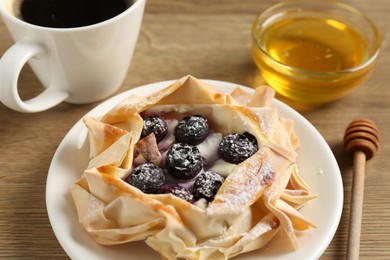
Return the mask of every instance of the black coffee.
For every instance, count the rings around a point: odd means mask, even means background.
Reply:
[[[123,12],[134,2],[130,0],[21,0],[20,7],[20,15],[22,20],[32,24],[46,27],[61,28],[68,28],[85,26],[95,24],[109,19]]]

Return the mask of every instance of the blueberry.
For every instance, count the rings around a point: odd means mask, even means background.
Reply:
[[[165,180],[165,176],[162,169],[155,165],[151,163],[144,163],[135,168],[131,174],[127,177],[126,182],[135,187],[139,189],[145,193],[150,193],[148,194],[156,193],[164,184]]]
[[[166,156],[165,160],[165,164],[168,171],[174,178],[179,179],[185,180],[190,179],[196,176],[199,172],[203,166],[203,162],[201,154],[197,147],[191,145],[180,143],[175,143],[169,150]]]
[[[252,135],[248,133],[241,134],[236,133],[227,135],[223,138],[219,145],[219,149],[218,151],[223,160],[234,164],[238,164],[250,157],[257,152],[258,148],[257,142],[256,138]]]
[[[151,117],[147,117],[143,118],[144,123],[141,135],[141,139],[151,134],[153,132],[155,136],[158,143],[159,142],[164,139],[168,132],[168,129],[167,124],[161,117],[157,116],[149,116]]]
[[[195,115],[191,116],[187,116],[180,121],[175,129],[175,137],[177,142],[185,143],[187,144],[196,145],[200,143],[205,140],[209,132],[208,120],[204,117],[200,115]]]
[[[162,186],[164,187],[160,188],[160,193],[165,194],[171,193],[172,194],[178,197],[191,203],[195,200],[194,199],[193,194],[189,191],[187,189],[176,186]]]
[[[195,196],[196,199],[200,199],[203,198],[210,202],[213,200],[220,187],[224,181],[224,178],[218,174],[212,171],[208,171],[201,173],[196,179],[193,188],[193,192]]]

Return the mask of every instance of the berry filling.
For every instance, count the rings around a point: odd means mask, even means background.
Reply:
[[[202,205],[212,201],[226,178],[237,164],[242,162],[258,151],[257,139],[249,133],[235,133],[223,136],[209,128],[208,119],[201,115],[186,116],[182,119],[153,115],[143,116],[144,124],[140,140],[136,145],[136,152],[134,153],[133,170],[125,181],[135,187],[148,194],[170,194],[196,205]],[[159,156],[149,156],[158,152]],[[155,140],[153,144],[151,144],[151,140]]]
[[[178,124],[175,130],[175,137],[177,142],[193,145],[199,144],[207,138],[209,131],[208,120],[204,117],[200,115],[196,115],[192,116],[188,116],[182,119]]]
[[[238,164],[242,162],[250,157],[257,152],[258,148],[257,141],[254,136],[248,133],[241,134],[235,133],[234,134],[230,134],[224,137],[221,142],[219,146],[219,153],[223,160],[234,164]]]
[[[155,165],[151,163],[144,163],[134,169],[132,173],[127,177],[126,182],[135,187],[139,189],[145,193],[150,193],[148,194],[156,193],[164,184],[165,180],[165,176],[162,169]]]
[[[177,179],[182,180],[186,180],[191,179],[199,173],[203,166],[203,162],[201,154],[199,150],[196,146],[180,143],[174,143],[168,152],[165,158],[165,165],[167,170],[170,175]]]
[[[224,181],[224,178],[218,174],[212,171],[206,171],[199,175],[196,179],[193,188],[193,192],[196,198],[199,199],[203,198],[210,202],[213,200],[215,195]]]
[[[160,194],[169,194],[169,193],[178,197],[191,203],[194,202],[194,195],[188,190],[184,188],[176,186],[163,186],[159,191]]]
[[[168,128],[167,124],[161,117],[157,116],[150,116],[152,117],[147,117],[143,118],[144,123],[141,135],[141,139],[151,134],[152,133],[154,133],[158,143],[164,139],[168,132]]]

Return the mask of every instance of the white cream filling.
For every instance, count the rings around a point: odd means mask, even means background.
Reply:
[[[220,175],[225,178],[228,177],[233,170],[237,165],[236,164],[232,164],[223,160],[224,159],[218,159],[210,169],[211,170],[219,174]]]
[[[221,142],[222,138],[222,134],[220,133],[210,133],[205,140],[201,143],[196,146],[199,150],[202,156],[205,160],[208,166],[209,166],[213,165],[215,161],[219,159],[218,150],[220,141]]]

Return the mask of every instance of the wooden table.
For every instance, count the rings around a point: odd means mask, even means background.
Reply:
[[[179,78],[187,74],[191,74],[199,78],[222,80],[255,87],[261,77],[252,60],[250,52],[251,24],[257,14],[278,1],[274,0],[213,0],[188,0],[184,1],[164,0],[148,0],[142,27],[134,57],[125,80],[118,93],[137,86],[153,82]],[[47,214],[45,202],[45,183],[51,159],[63,137],[82,116],[98,104],[74,105],[64,103],[48,111],[35,114],[15,113],[0,103],[0,259],[68,259],[52,231]],[[382,53],[372,76],[349,96],[320,108],[303,114],[319,131],[324,137],[333,151],[341,168],[345,191],[345,200],[343,213],[337,233],[321,259],[341,259],[345,257],[348,225],[351,185],[351,159],[345,155],[342,145],[343,131],[350,121],[356,118],[370,118],[378,124],[382,135],[382,144],[379,154],[372,160],[368,161],[364,201],[361,243],[361,259],[390,259],[390,166],[389,162],[390,154],[389,114],[390,108],[390,38],[390,4],[388,0],[356,1],[349,0],[350,4],[364,11],[378,26],[383,36]],[[27,66],[20,78],[20,87],[23,98],[31,98],[43,89]],[[0,54],[12,45],[12,40],[3,23],[0,23]],[[329,187],[330,194],[333,187]]]

